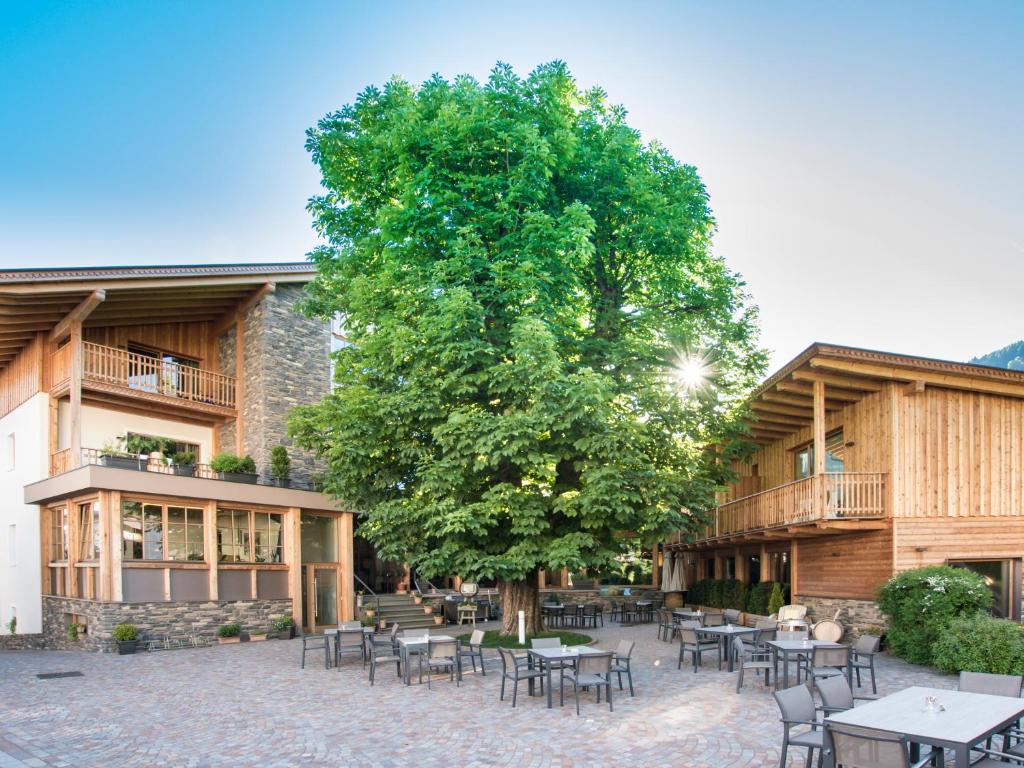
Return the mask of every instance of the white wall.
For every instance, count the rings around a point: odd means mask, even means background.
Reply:
[[[17,633],[22,634],[41,632],[41,594],[40,531],[38,506],[22,504],[25,485],[46,478],[48,469],[48,395],[39,393],[0,420],[0,633],[8,634],[7,625],[15,609],[17,616]],[[8,435],[14,434],[14,468],[10,469],[11,461]],[[11,526],[14,526],[15,540],[11,542]],[[16,558],[11,561],[12,551]]]
[[[192,424],[111,410],[90,406],[82,406],[82,443],[83,448],[101,449],[106,442],[113,443],[119,437],[129,432],[171,438],[176,440],[198,444],[200,448],[199,463],[208,463],[212,457],[212,444],[213,432],[211,428]]]

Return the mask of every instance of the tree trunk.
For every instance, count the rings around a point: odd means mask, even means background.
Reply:
[[[526,631],[527,636],[540,632],[543,628],[540,608],[538,582],[537,573],[522,581],[499,581],[498,588],[502,603],[502,625],[501,634],[518,636],[518,614],[520,610],[524,611]]]

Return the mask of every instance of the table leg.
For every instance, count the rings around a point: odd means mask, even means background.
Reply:
[[[552,694],[552,664],[549,662],[545,662],[546,669],[547,695],[547,708],[550,709],[553,707]]]
[[[965,744],[963,745],[958,745],[954,750],[956,768],[966,767],[970,765],[969,757],[970,753],[970,746]]]
[[[789,654],[788,651],[783,651],[783,659],[784,689],[789,689],[789,673],[788,658]]]
[[[772,669],[774,685],[774,690],[779,690],[778,663],[778,649],[772,647],[772,659],[773,669]]]
[[[535,678],[531,677],[528,680],[528,696],[535,696],[535,684],[534,682]],[[532,670],[535,666],[533,656],[528,655],[527,659],[528,663],[528,669]]]

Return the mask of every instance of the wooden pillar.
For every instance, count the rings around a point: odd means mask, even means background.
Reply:
[[[235,430],[236,444],[235,449],[238,456],[244,455],[244,443],[243,439],[244,423],[244,410],[243,406],[245,393],[244,388],[244,319],[241,312],[235,321],[236,347],[235,351],[236,409],[236,426]]]
[[[113,545],[113,538],[111,534],[111,491],[101,490],[98,495],[99,511],[99,527],[100,549],[98,553],[99,583],[99,591],[96,598],[108,602],[111,598],[111,549]]]
[[[734,567],[734,575],[735,579],[743,583],[747,583],[747,565],[745,560],[745,556],[741,553],[739,547],[735,548],[733,553]]]
[[[546,571],[542,569],[538,574],[538,588],[542,589],[546,588]]]
[[[714,556],[714,571],[713,578],[719,580],[724,579],[724,566],[722,558],[720,554],[716,552]]]
[[[70,414],[70,447],[71,453],[69,467],[75,467],[80,466],[82,457],[81,422],[82,396],[83,362],[82,326],[80,321],[73,321],[70,327],[70,336],[68,342],[71,346]]]
[[[353,515],[345,512],[338,521],[340,563],[341,569],[340,591],[341,605],[340,615],[342,621],[350,621],[355,619],[354,559],[353,526]]]
[[[296,624],[300,624],[302,620],[302,594],[301,529],[301,508],[291,507],[285,515],[284,538],[284,558],[288,568],[288,595],[292,602],[292,614]]]
[[[790,601],[795,602],[798,594],[799,584],[798,546],[798,539],[794,538],[791,542],[790,560],[791,582],[791,590]]]
[[[771,566],[766,544],[761,544],[760,549],[760,581],[765,582],[772,580],[771,570]]]
[[[826,429],[825,394],[825,382],[821,380],[814,380],[813,385],[813,446],[814,458],[813,473],[815,477],[813,489],[815,495],[814,502],[816,515],[823,518],[825,514],[825,480],[824,475],[826,463],[825,433]]]
[[[659,589],[660,577],[660,570],[658,561],[659,549],[659,545],[655,544],[652,547],[652,589]]]
[[[217,550],[217,501],[210,500],[204,506],[204,558],[209,566],[208,581],[208,599],[214,601],[219,599],[219,574],[218,570],[219,558]]]
[[[110,600],[119,602],[123,600],[123,578],[122,565],[123,561],[121,515],[121,491],[109,491],[109,513],[108,523],[111,538],[110,557]]]
[[[67,595],[75,598],[80,597],[79,586],[79,575],[77,566],[81,539],[79,504],[69,502],[66,508],[67,512],[67,545],[68,549],[67,556]]]

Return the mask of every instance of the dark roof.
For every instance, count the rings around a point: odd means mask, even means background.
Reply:
[[[308,262],[280,262],[272,263],[216,264],[192,265],[171,265],[61,268],[0,270],[0,284],[94,280],[106,280],[175,277],[286,274],[314,273],[316,267]]]

